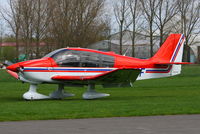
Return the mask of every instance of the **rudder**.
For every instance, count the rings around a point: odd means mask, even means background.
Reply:
[[[183,34],[171,34],[166,40],[158,51],[152,58],[152,60],[162,62],[182,62],[183,49],[183,45],[184,39],[185,39]]]

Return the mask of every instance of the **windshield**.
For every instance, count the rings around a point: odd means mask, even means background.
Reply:
[[[60,48],[62,49],[58,49],[49,53],[43,57],[52,57],[56,54],[62,51],[68,50],[64,48]]]
[[[58,49],[46,55],[45,57],[49,57],[53,58],[55,62],[56,62],[58,66],[63,67],[113,67],[114,65],[114,57],[112,56],[101,54],[93,52],[84,51],[80,51],[65,49]]]

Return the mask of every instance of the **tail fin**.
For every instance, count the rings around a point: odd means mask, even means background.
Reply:
[[[191,63],[183,62],[182,61],[184,42],[185,38],[183,34],[171,34],[166,40],[164,43],[155,55],[150,59],[155,65],[155,67],[153,68],[146,68],[143,70],[142,71],[142,75],[139,76],[137,80],[147,79],[156,78],[167,77],[180,74],[181,72],[181,64],[189,64]]]
[[[181,64],[191,64],[187,62],[182,62],[183,55],[183,51],[185,38],[183,34],[171,34],[166,40],[159,50],[152,58],[156,63],[158,65],[168,65],[169,68],[171,68],[168,73],[170,76],[177,75],[181,73]]]
[[[185,38],[183,34],[171,34],[166,40],[159,50],[158,51],[152,58],[152,60],[157,61],[161,63],[163,62],[163,63],[167,62],[166,63],[182,62],[183,49],[183,45]]]

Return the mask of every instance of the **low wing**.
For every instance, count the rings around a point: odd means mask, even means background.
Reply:
[[[56,80],[93,80],[104,75],[106,75],[113,72],[119,70],[117,69],[112,71],[111,71],[101,74],[93,76],[72,76],[58,75],[52,77],[51,79]]]
[[[89,81],[97,84],[110,85],[125,85],[129,84],[130,86],[130,82],[133,83],[137,78],[141,71],[142,70],[136,69],[117,69],[115,70],[98,75],[92,76],[63,76],[59,75],[55,76],[52,77],[53,80],[68,81]]]

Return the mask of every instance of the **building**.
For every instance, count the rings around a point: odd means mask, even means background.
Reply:
[[[112,51],[118,54],[119,54],[120,43],[119,42],[120,33],[116,33],[111,35],[110,40],[103,40],[90,45],[89,44],[89,48],[104,51]],[[136,58],[140,58],[145,59],[150,57],[150,48],[149,37],[145,35],[137,33],[136,36],[134,48],[135,48],[135,56]],[[124,55],[128,56],[132,56],[132,32],[128,30],[124,30],[126,31],[123,31],[123,41],[122,39],[123,45],[123,49],[122,51]],[[159,40],[158,36],[154,36],[154,43],[153,50],[155,54],[159,48]]]
[[[149,36],[148,36],[144,34],[138,33],[136,34],[135,49],[135,57],[143,59],[150,58],[150,45]],[[110,40],[103,40],[90,45],[89,48],[94,49],[96,49],[102,51],[112,51],[118,54],[119,54],[119,41],[120,33],[116,33],[112,35],[111,34]],[[196,63],[200,63],[200,36],[198,35],[193,35],[195,40],[192,41],[194,42],[189,42],[190,46],[190,61]],[[127,30],[123,32],[123,54],[125,54],[127,56],[132,56],[132,42],[131,38],[132,32],[128,30]],[[153,50],[155,54],[160,47],[159,44],[159,36],[154,36],[154,43]],[[167,37],[166,35],[165,39]]]

